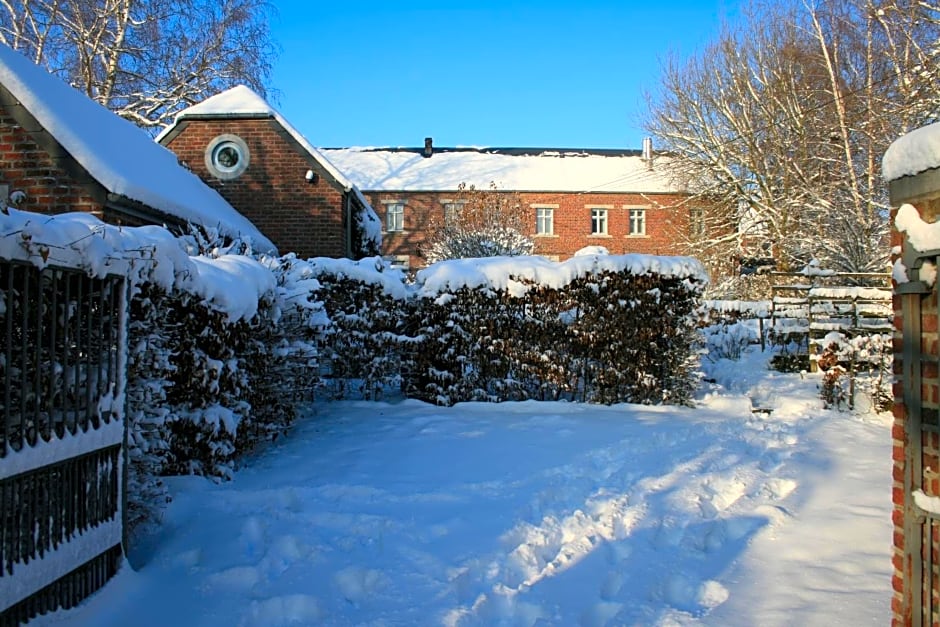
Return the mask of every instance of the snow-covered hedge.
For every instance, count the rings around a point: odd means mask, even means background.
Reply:
[[[396,383],[413,396],[446,405],[465,400],[566,399],[594,402],[684,403],[695,385],[695,306],[706,279],[701,265],[691,259],[644,256],[581,255],[561,264],[530,256],[441,262],[421,272],[413,286],[378,258],[351,260],[256,257],[241,243],[223,245],[204,232],[178,238],[159,227],[122,228],[104,224],[88,214],[39,215],[11,210],[0,214],[0,259],[77,268],[93,276],[120,274],[128,279],[129,330],[122,350],[129,370],[126,385],[115,405],[126,399],[131,464],[128,489],[132,521],[145,517],[149,503],[160,497],[159,474],[195,472],[227,477],[239,455],[288,428],[298,409],[321,385],[321,369],[335,394],[353,391],[370,399]]]
[[[407,394],[439,404],[451,404],[466,400],[565,399],[590,402],[687,403],[695,386],[696,310],[699,296],[707,281],[702,265],[688,258],[635,255],[582,255],[558,264],[539,257],[512,257],[456,260],[439,263],[417,273],[416,339],[408,352],[404,386]]]
[[[310,299],[318,285],[294,270],[291,258],[255,260],[239,243],[228,249],[208,246],[211,236],[177,238],[161,227],[121,228],[104,224],[89,214],[40,215],[9,209],[0,215],[0,259],[26,261],[42,269],[48,265],[81,269],[95,278],[118,273],[129,281],[129,327],[124,348],[128,372],[126,384],[114,406],[123,409],[125,397],[131,463],[128,492],[132,523],[146,515],[147,505],[160,492],[156,477],[166,473],[197,472],[226,477],[238,455],[286,428],[294,417],[297,403],[307,400],[316,384],[316,350],[321,326],[327,322],[319,303]]]
[[[315,296],[322,304],[328,323],[322,328],[320,357],[324,372],[323,384],[332,398],[344,398],[351,395],[367,399],[378,399],[387,388],[399,385],[401,349],[410,342],[406,332],[411,295],[402,272],[391,268],[379,256],[360,260],[316,258],[304,262],[307,273],[317,281]]]

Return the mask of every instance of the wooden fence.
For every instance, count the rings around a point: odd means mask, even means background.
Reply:
[[[781,343],[792,340],[802,345],[809,355],[810,369],[816,372],[818,355],[825,347],[825,337],[832,331],[838,332],[850,339],[861,335],[892,334],[892,291],[890,275],[881,273],[840,273],[813,275],[774,272],[772,276],[770,319],[770,328]]]
[[[0,333],[5,338],[0,355],[0,598],[0,626],[13,625],[55,609],[72,607],[104,584],[116,571],[122,559],[125,433],[123,404],[125,373],[126,294],[124,277],[90,278],[81,270],[49,267],[42,270],[25,263],[0,261]]]

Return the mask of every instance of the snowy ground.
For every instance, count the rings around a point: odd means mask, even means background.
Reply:
[[[80,608],[48,617],[39,622],[87,626],[280,625],[881,625],[890,622],[890,418],[886,415],[838,413],[822,410],[814,378],[768,372],[758,350],[737,363],[724,362],[713,369],[717,382],[695,408],[622,406],[604,407],[556,403],[462,404],[448,410],[412,402],[327,404],[221,486],[196,478],[177,478],[162,531],[132,556],[139,569],[124,568],[117,578]],[[752,414],[752,402],[775,409],[770,415]]]

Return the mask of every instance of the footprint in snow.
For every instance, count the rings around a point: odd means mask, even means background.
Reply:
[[[239,627],[277,627],[291,625],[308,625],[315,624],[323,619],[323,615],[318,600],[311,595],[299,594],[292,594],[253,601],[239,623]]]
[[[244,552],[245,557],[250,558],[261,558],[265,552],[265,524],[259,517],[249,517],[242,525],[239,542]]]

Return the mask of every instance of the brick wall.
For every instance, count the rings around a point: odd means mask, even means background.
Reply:
[[[95,199],[87,187],[71,174],[31,137],[13,117],[7,107],[0,105],[0,184],[7,185],[10,193],[20,191],[26,194],[25,200],[16,206],[21,209],[38,213],[52,214],[76,211],[90,212],[101,218],[104,198]]]
[[[345,257],[346,249],[343,216],[344,192],[328,173],[285,134],[281,126],[272,119],[248,119],[204,120],[182,120],[179,134],[165,143],[190,169],[214,188],[274,242],[281,254],[293,252],[302,258],[316,256]],[[205,163],[205,151],[212,140],[221,134],[234,134],[241,138],[249,148],[249,165],[246,171],[234,180],[220,180],[211,175]],[[304,178],[308,170],[314,170],[320,179],[314,184]]]
[[[556,256],[561,260],[567,259],[578,250],[587,246],[604,246],[612,254],[638,253],[661,255],[679,254],[675,241],[675,228],[682,228],[688,224],[686,208],[676,208],[682,197],[662,194],[586,194],[526,193],[521,195],[527,205],[558,205],[554,210],[554,234],[550,236],[535,235],[536,254]],[[592,208],[607,209],[607,235],[592,235]],[[629,220],[631,209],[645,209],[645,233],[641,235],[630,235]],[[532,216],[532,234],[535,234],[535,208],[531,210]]]
[[[680,204],[685,196],[664,194],[596,194],[544,192],[524,192],[519,194],[531,216],[531,234],[536,243],[535,253],[566,260],[584,246],[605,246],[613,254],[636,253],[663,255],[681,254],[676,242],[676,231],[688,229],[688,207]],[[400,232],[383,232],[383,255],[409,256],[411,268],[421,267],[426,264],[420,254],[427,226],[432,219],[440,221],[443,217],[443,201],[457,198],[456,192],[383,192],[369,191],[365,194],[381,219],[384,228],[386,224],[386,207],[388,202],[405,201],[404,230]],[[553,234],[549,236],[535,235],[536,223],[536,209],[532,205],[550,206],[554,209]],[[640,236],[629,235],[629,208],[645,208],[645,234]],[[592,235],[591,207],[607,208],[607,235]]]
[[[893,339],[893,371],[895,378],[893,385],[894,404],[893,409],[894,421],[892,427],[892,520],[894,526],[892,560],[893,569],[892,578],[892,596],[891,605],[893,617],[892,625],[902,625],[907,604],[905,600],[905,571],[907,567],[904,551],[905,547],[905,487],[906,455],[908,443],[906,428],[907,412],[904,404],[902,372],[903,368],[903,321],[900,297],[896,292],[893,297],[894,326]],[[902,235],[897,231],[892,229],[891,238],[892,248],[902,246]],[[891,222],[893,225],[896,212],[892,210]]]

